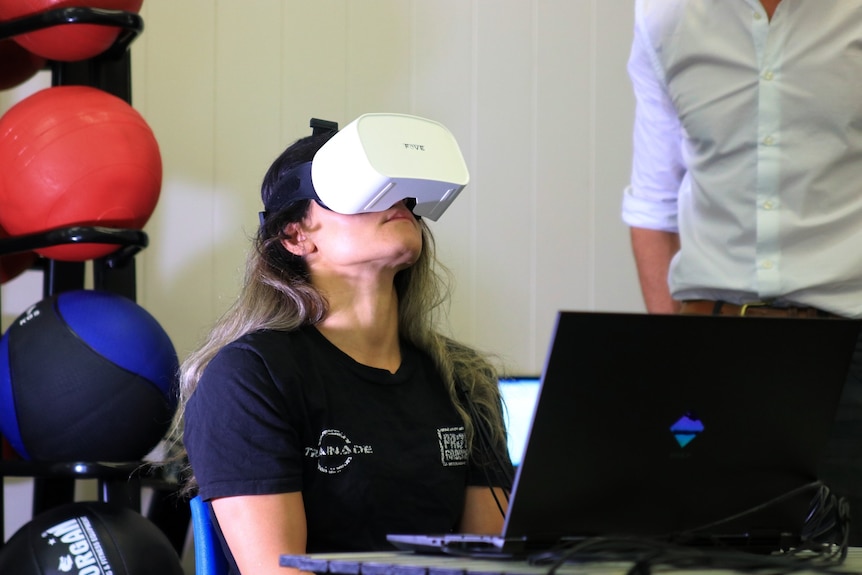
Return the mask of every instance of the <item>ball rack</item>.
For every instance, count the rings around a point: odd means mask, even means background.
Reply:
[[[0,459],[0,486],[4,477],[32,477],[34,482],[32,508],[33,516],[53,507],[74,501],[75,482],[84,479],[97,479],[99,501],[119,503],[141,512],[141,487],[151,487],[153,492],[146,516],[165,532],[178,554],[182,554],[190,519],[189,505],[177,496],[178,480],[139,462],[43,462],[25,461],[16,456],[4,439],[3,453]],[[52,86],[83,85],[101,89],[131,104],[131,73],[130,44],[144,31],[143,19],[137,13],[84,7],[63,7],[0,23],[0,40],[59,25],[90,24],[118,27],[120,31],[114,43],[100,54],[86,60],[71,62],[48,60]],[[149,244],[148,235],[141,230],[86,226],[71,226],[30,234],[0,239],[0,255],[9,255],[62,244],[115,244],[119,248],[111,254],[92,260],[92,288],[114,292],[136,301],[136,270],[134,256]],[[62,261],[39,257],[32,267],[43,272],[43,297],[84,288],[86,277],[86,262]],[[0,490],[0,546],[4,540],[4,496]]]

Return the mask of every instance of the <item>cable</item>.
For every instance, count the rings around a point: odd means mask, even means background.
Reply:
[[[787,554],[797,555],[813,553],[826,560],[841,562],[845,559],[849,545],[850,525],[851,518],[849,504],[845,498],[833,495],[827,486],[820,484],[816,496],[812,501],[810,510],[802,529],[800,544],[794,549],[787,550]]]
[[[682,569],[720,568],[764,575],[777,575],[809,571],[829,575],[841,573],[833,568],[843,563],[847,554],[849,531],[849,506],[844,498],[837,498],[822,482],[812,482],[742,512],[684,532],[655,537],[614,536],[589,538],[567,546],[531,555],[528,559],[533,565],[548,565],[548,575],[552,575],[563,565],[574,562],[580,563],[621,561],[633,563],[626,575],[649,575],[655,567]],[[732,547],[726,540],[709,536],[711,531],[717,526],[748,516],[809,490],[816,490],[800,533],[797,545],[768,553],[759,553]]]
[[[528,559],[529,563],[536,566],[547,566],[547,575],[554,575],[561,566],[571,563],[627,562],[631,564],[625,575],[649,575],[655,568],[666,568],[691,570],[704,569],[724,569],[761,575],[782,575],[804,571],[830,575],[845,573],[834,568],[838,563],[827,564],[794,556],[758,554],[728,549],[684,546],[643,537],[593,537],[562,551],[531,555]]]
[[[815,481],[792,490],[756,506],[714,522],[699,526],[677,534],[668,535],[667,539],[684,542],[686,538],[707,535],[717,527],[757,513],[763,510],[811,490],[816,492],[810,505],[809,511],[801,527],[798,544],[782,550],[786,554],[814,553],[825,556],[840,555],[841,560],[846,557],[849,535],[849,505],[843,498],[839,499],[821,481]]]
[[[707,532],[712,530],[716,527],[748,516],[768,508],[776,504],[801,494],[808,490],[818,489],[822,486],[822,482],[816,481],[804,485],[769,500],[739,513],[732,515],[710,523],[704,524],[694,528],[686,530],[683,534],[696,534],[700,532]]]
[[[478,414],[472,402],[470,400],[469,408],[478,437],[483,446],[486,453],[490,453],[493,457],[494,463],[502,475],[503,483],[510,488],[503,487],[504,495],[507,505],[509,501],[510,489],[513,483],[513,475],[511,469],[511,463],[503,460],[499,452],[495,449],[484,423],[484,421],[477,418]],[[500,501],[494,487],[494,482],[490,474],[488,466],[482,465],[483,473],[488,487],[502,516],[505,518],[506,514],[506,510]]]

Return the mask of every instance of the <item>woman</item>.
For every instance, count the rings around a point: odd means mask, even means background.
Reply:
[[[302,138],[283,152],[266,173],[261,192],[266,210],[248,261],[245,284],[235,304],[213,329],[206,343],[183,364],[179,421],[184,421],[184,442],[194,476],[191,484],[211,505],[237,574],[285,574],[277,559],[283,553],[387,549],[386,533],[456,532],[500,533],[511,479],[495,369],[484,357],[434,331],[433,311],[443,303],[442,283],[434,271],[433,239],[425,223],[411,213],[411,201],[400,201],[385,211],[347,215],[330,211],[320,202],[309,183],[296,176],[332,133]]]

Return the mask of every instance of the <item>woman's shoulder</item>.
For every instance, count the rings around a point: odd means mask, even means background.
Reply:
[[[310,337],[305,328],[301,328],[293,331],[273,330],[261,330],[246,334],[227,344],[218,351],[213,358],[212,363],[221,367],[230,366],[238,367],[243,366],[263,365],[270,369],[277,365],[294,364],[296,359],[300,359],[310,353],[309,348],[313,347],[309,342]]]
[[[200,385],[206,387],[241,389],[286,388],[303,379],[302,375],[306,370],[309,357],[315,355],[309,334],[302,328],[294,331],[264,330],[246,334],[222,347],[209,362],[202,375]]]
[[[302,327],[291,331],[269,329],[252,332],[244,335],[226,345],[224,349],[244,350],[252,352],[265,353],[272,351],[277,351],[283,354],[307,346],[312,337],[311,331],[315,328],[307,327]]]

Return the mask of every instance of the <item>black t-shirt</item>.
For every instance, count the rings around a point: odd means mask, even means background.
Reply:
[[[291,332],[267,331],[247,335],[222,349],[207,367],[187,406],[184,440],[204,500],[225,496],[302,491],[308,524],[308,552],[391,549],[384,536],[388,533],[448,532],[457,529],[467,485],[488,485],[486,469],[477,469],[465,449],[463,424],[430,357],[408,344],[402,342],[402,365],[395,374],[357,363],[324,338],[316,328],[310,327]],[[493,485],[508,487],[499,471],[490,469]]]

